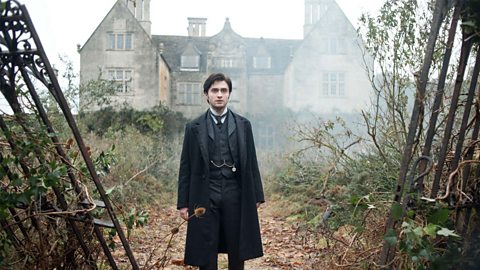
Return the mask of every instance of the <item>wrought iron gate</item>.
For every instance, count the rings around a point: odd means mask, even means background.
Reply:
[[[61,244],[65,250],[64,257],[58,267],[67,268],[77,268],[81,266],[95,269],[98,267],[96,258],[102,251],[112,269],[119,269],[104,235],[103,226],[115,229],[125,253],[133,269],[138,269],[136,261],[106,193],[97,174],[88,149],[85,145],[68,104],[60,88],[58,81],[44,50],[25,6],[14,0],[2,1],[0,3],[0,90],[8,105],[10,113],[0,113],[0,180],[2,194],[0,199],[3,205],[7,205],[0,216],[1,233],[5,235],[7,240],[25,260],[29,256],[46,256]],[[47,230],[64,227],[64,239],[45,239]],[[108,214],[106,220],[101,220],[91,211],[102,206]],[[41,89],[50,94],[54,101],[47,105],[41,96]],[[53,113],[67,126],[57,128],[52,122]],[[33,242],[39,243],[43,250],[39,255],[30,249]],[[93,200],[89,187],[101,200]],[[66,142],[61,141],[61,137],[72,138]],[[47,177],[40,180],[39,175]],[[38,269],[46,265],[37,265]]]
[[[409,194],[416,194],[418,198],[423,197],[427,199],[446,202],[450,209],[456,210],[453,218],[456,230],[463,237],[464,245],[468,250],[469,240],[468,229],[478,225],[469,223],[473,210],[480,214],[480,196],[479,192],[480,166],[471,166],[480,163],[479,157],[475,154],[478,150],[480,123],[480,91],[477,86],[480,68],[480,39],[475,31],[470,31],[467,26],[461,28],[461,53],[456,72],[456,79],[451,93],[450,104],[446,105],[448,112],[445,122],[438,121],[444,99],[446,79],[456,35],[458,31],[459,20],[468,21],[466,10],[469,0],[437,0],[432,20],[428,43],[418,84],[415,102],[409,127],[408,135],[395,191],[394,204],[401,204],[404,210],[412,206]],[[443,62],[441,72],[437,80],[437,89],[435,94],[424,142],[421,152],[422,157],[415,162],[412,168],[413,174],[418,169],[419,176],[407,183],[407,172],[412,160],[413,153],[422,125],[428,76],[437,39],[441,25],[445,22],[448,13],[454,8],[450,24],[447,45],[443,55]],[[387,268],[395,257],[396,247],[385,241],[379,263]],[[425,176],[428,175],[427,160],[435,163],[433,174],[431,178],[431,187],[425,188]],[[399,220],[395,220],[392,210],[386,225],[386,230],[397,230]],[[474,63],[469,86],[465,86],[466,67],[469,62]],[[432,154],[432,146],[435,140],[441,142],[438,153]]]

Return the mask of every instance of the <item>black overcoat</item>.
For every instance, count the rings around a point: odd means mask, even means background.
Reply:
[[[235,164],[240,164],[239,170],[241,185],[241,196],[239,258],[245,260],[263,256],[262,246],[256,202],[264,202],[263,189],[258,166],[251,125],[247,119],[229,110],[228,123],[229,144],[231,151],[238,151],[239,160],[235,160]],[[208,140],[213,139],[213,129],[206,112],[186,125],[179,171],[177,209],[188,207],[190,216],[196,207],[204,207],[209,211],[209,161]],[[197,218],[193,216],[188,222],[184,261],[188,265],[194,265],[198,266],[207,264],[208,252],[217,250],[212,245],[212,233],[204,217]]]

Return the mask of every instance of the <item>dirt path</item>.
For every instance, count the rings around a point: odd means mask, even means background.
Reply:
[[[318,249],[315,245],[319,243],[313,234],[297,223],[288,221],[281,214],[282,205],[274,201],[261,206],[259,211],[265,256],[246,262],[245,269],[251,270],[322,269],[319,265],[313,266],[318,259]],[[171,240],[169,249],[164,253],[171,236],[171,231],[181,223],[174,207],[164,208],[156,206],[149,210],[150,215],[148,225],[136,229],[130,240],[131,245],[138,262],[143,267],[148,260],[149,269],[161,269],[161,259],[165,254],[168,261],[164,268],[169,270],[192,269],[181,265],[183,254],[186,226],[182,225],[179,232]],[[220,254],[219,261],[219,269],[227,269],[227,263],[226,256]],[[116,254],[116,258],[121,258],[122,254]]]

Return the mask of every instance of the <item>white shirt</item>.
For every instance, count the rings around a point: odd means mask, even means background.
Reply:
[[[221,117],[222,115],[221,120],[222,125],[225,121],[227,115],[228,109],[226,106],[224,110],[221,114],[219,114],[214,110],[210,107],[210,111],[212,115],[211,116],[215,123],[216,125],[217,123],[217,121],[215,117],[213,116],[217,116],[221,115]]]

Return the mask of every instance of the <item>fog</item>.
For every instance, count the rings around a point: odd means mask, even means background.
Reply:
[[[20,2],[27,5],[48,56],[59,70],[63,69],[62,63],[56,62],[59,54],[72,55],[68,51],[80,45],[81,51],[72,57],[73,63],[80,62],[80,83],[97,77],[99,67],[118,67],[125,65],[134,71],[133,86],[136,92],[134,97],[122,96],[122,101],[137,109],[144,110],[161,102],[191,119],[207,108],[201,90],[197,88],[197,97],[189,98],[194,93],[180,92],[185,83],[194,83],[198,87],[210,72],[223,72],[232,78],[234,87],[230,104],[230,109],[251,118],[260,151],[275,151],[289,149],[295,129],[302,125],[318,125],[322,122],[335,121],[340,117],[348,127],[356,129],[359,122],[360,111],[368,106],[371,90],[370,83],[366,74],[362,41],[356,33],[356,20],[362,11],[373,12],[381,1],[369,1],[371,6],[347,1],[320,0],[312,1],[292,1],[279,4],[275,1],[250,2],[211,3],[211,6],[222,5],[226,10],[218,14],[208,8],[182,2],[184,9],[178,8],[171,2],[168,7],[176,12],[165,12],[160,3],[152,0],[150,8],[150,23],[145,30],[150,35],[152,46],[143,44],[149,40],[135,40],[133,44],[142,48],[142,52],[129,59],[115,52],[106,51],[101,47],[106,38],[98,31],[111,31],[121,26],[117,21],[124,13],[115,9],[115,1],[104,1],[100,4],[84,2],[78,6],[64,6],[67,1],[61,3],[45,1],[40,2],[26,0]],[[147,66],[153,55],[146,51],[159,50],[168,69],[169,83],[163,85],[161,80],[155,84]],[[75,15],[82,14],[81,10],[88,12],[93,19],[80,24],[74,21]],[[204,32],[194,30],[198,23],[187,18],[203,18],[206,22]],[[199,62],[191,67],[183,66],[181,59],[196,58],[198,53]],[[0,103],[5,110],[5,101],[2,97]],[[127,30],[135,33],[138,29],[130,28]],[[67,83],[59,76],[62,86]],[[77,38],[68,38],[73,33]],[[267,12],[274,9],[279,12]],[[360,129],[354,133],[363,133]],[[140,12],[131,10],[136,15]],[[257,7],[252,11],[251,6]]]

